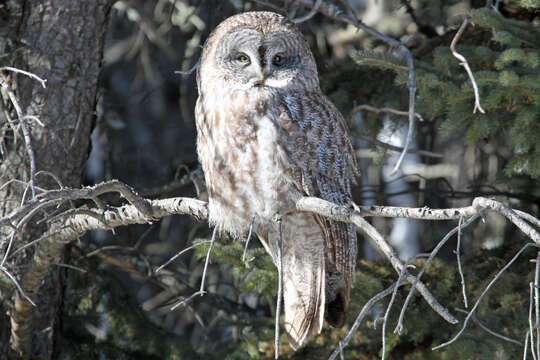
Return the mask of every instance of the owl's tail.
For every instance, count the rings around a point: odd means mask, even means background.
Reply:
[[[283,264],[283,278],[284,326],[291,345],[295,350],[314,333],[320,333],[324,320],[326,292],[325,287],[326,280],[325,267],[325,254],[324,235],[310,213],[293,213],[282,218]],[[259,234],[263,244],[272,257],[275,264],[278,264],[277,251],[277,238],[278,234],[275,230]]]

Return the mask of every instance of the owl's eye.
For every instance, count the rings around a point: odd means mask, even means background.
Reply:
[[[283,64],[284,59],[283,57],[279,55],[275,55],[272,60],[272,63],[277,66],[279,66]]]
[[[238,61],[244,64],[249,64],[250,62],[249,56],[248,56],[245,54],[239,54],[236,59]]]

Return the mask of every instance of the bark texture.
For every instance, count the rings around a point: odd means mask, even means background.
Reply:
[[[9,66],[31,72],[47,80],[45,89],[37,80],[8,71],[1,72],[3,79],[18,100],[23,115],[37,116],[44,126],[30,119],[24,120],[29,130],[31,145],[35,154],[36,176],[36,188],[53,189],[61,185],[78,188],[89,151],[90,136],[95,119],[98,79],[102,64],[102,56],[111,0],[74,1],[68,0],[30,0],[10,2],[4,8],[7,21],[7,35],[0,40],[0,53],[8,55],[0,59],[2,66]],[[53,357],[57,323],[56,318],[62,296],[62,277],[58,267],[50,265],[63,261],[63,244],[46,248],[46,253],[35,253],[32,247],[8,258],[4,265],[20,282],[28,296],[38,304],[36,308],[16,293],[4,274],[0,278],[2,285],[0,295],[0,314],[10,313],[0,319],[0,349],[1,354],[11,353],[14,357],[49,359]],[[0,157],[0,186],[15,178],[27,183],[31,178],[30,161],[27,144],[15,127],[6,125],[9,119],[16,125],[20,119],[4,88],[2,92],[1,139],[5,150]],[[0,190],[0,216],[7,215],[20,205],[26,186],[20,182],[12,182]],[[37,238],[47,229],[45,224],[26,226],[21,225],[11,251]],[[10,229],[2,228],[0,232],[1,257],[10,241]],[[25,199],[30,200],[33,194],[28,190]]]

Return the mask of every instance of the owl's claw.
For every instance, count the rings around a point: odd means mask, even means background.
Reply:
[[[361,211],[360,207],[353,201],[351,201],[351,205],[354,211],[360,213]]]

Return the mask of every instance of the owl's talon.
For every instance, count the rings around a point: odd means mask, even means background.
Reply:
[[[354,211],[360,213],[361,211],[360,207],[355,203],[356,202],[351,201],[351,205]]]

